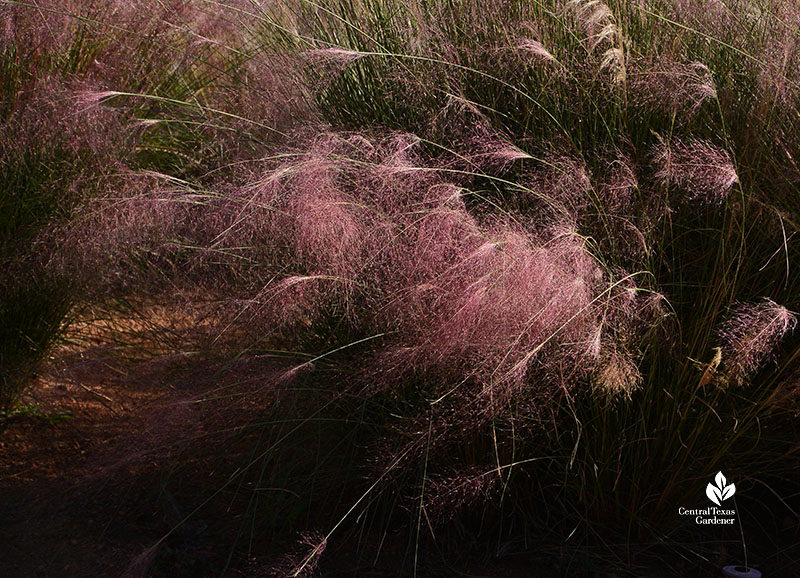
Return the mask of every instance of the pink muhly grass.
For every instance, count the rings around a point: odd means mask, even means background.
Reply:
[[[465,509],[477,506],[485,506],[496,492],[498,485],[502,483],[502,473],[496,470],[484,471],[477,467],[468,467],[463,470],[450,472],[449,475],[433,475],[426,481],[425,494],[426,507],[431,513],[434,519],[439,522],[446,522],[452,519]]]
[[[410,372],[426,379],[433,397],[444,394],[438,387],[465,380],[454,399],[469,409],[473,426],[501,410],[508,399],[551,394],[590,379],[612,343],[627,344],[619,332],[605,327],[603,309],[610,298],[614,308],[622,308],[623,298],[609,292],[609,277],[587,249],[585,240],[569,225],[551,215],[527,222],[518,215],[490,218],[472,213],[464,201],[462,187],[437,172],[437,165],[420,161],[415,137],[395,132],[381,139],[346,133],[323,133],[300,152],[244,174],[247,184],[226,186],[220,193],[196,195],[156,176],[137,176],[114,195],[90,203],[70,234],[80,249],[67,255],[86,278],[91,270],[102,271],[106,283],[147,284],[149,272],[133,277],[135,253],[154,261],[160,274],[175,284],[198,281],[222,294],[225,335],[251,335],[288,345],[311,342],[334,348],[370,335],[386,333],[382,370],[372,375],[371,391],[390,391],[403,384]],[[558,157],[542,177],[547,189],[570,203],[577,215],[593,184],[582,162]],[[629,316],[615,320],[637,331],[635,306]]]
[[[795,329],[797,322],[796,314],[767,298],[757,303],[738,303],[732,309],[729,319],[719,328],[718,335],[722,344],[722,360],[725,366],[728,379],[734,383],[741,384],[747,378],[764,366],[770,359],[774,359],[775,351],[784,337]]]
[[[512,139],[496,130],[489,119],[479,106],[467,99],[450,95],[447,103],[434,120],[435,129],[446,135],[452,167],[457,170],[463,170],[467,173],[484,172],[493,174],[501,173],[517,162],[534,158],[530,154],[512,142]]]
[[[596,239],[606,255],[614,255],[623,259],[622,263],[639,263],[641,258],[651,252],[653,245],[652,238],[658,224],[669,209],[664,199],[656,195],[645,195],[640,187],[640,169],[628,153],[620,150],[607,151],[600,157],[601,165],[595,177],[592,200],[595,205],[588,209],[601,218],[583,219],[583,223],[590,227],[591,235]]]
[[[314,325],[326,304],[344,299],[346,280],[316,275],[293,275],[267,285],[254,296],[242,299],[229,299],[230,311],[230,323],[235,326],[250,328],[264,335],[290,343],[299,336],[309,331],[313,331]]]
[[[541,206],[541,216],[547,215],[557,222],[567,218],[576,223],[586,212],[587,207],[596,196],[592,175],[583,160],[572,154],[564,152],[553,151],[542,155],[537,165],[527,176],[526,188],[535,191],[545,191],[550,206]],[[533,198],[529,201],[541,205],[541,200]],[[561,207],[562,212],[558,212],[554,207]]]
[[[111,98],[122,95],[117,91],[109,90],[103,91],[87,89],[80,91],[76,94],[77,102],[81,105],[86,107],[96,105]]]
[[[284,182],[290,173],[287,167],[279,167],[256,179],[251,175],[247,175],[249,181],[246,185],[234,186],[224,189],[219,197],[208,204],[208,210],[204,213],[203,227],[198,227],[198,232],[202,232],[201,244],[221,248],[248,247],[256,250],[269,247],[276,253],[282,253],[278,248],[287,245],[291,227],[291,218],[278,204]]]
[[[601,57],[600,70],[607,69],[611,70],[615,82],[626,82],[626,71],[625,54],[623,48],[623,40],[614,13],[608,5],[598,0],[569,0],[568,5],[575,9],[579,22],[587,33],[590,52],[594,52],[597,47],[601,45],[607,46]]]
[[[627,258],[637,259],[647,254],[650,249],[646,234],[652,226],[648,218],[653,216],[651,211],[642,210],[640,203],[639,184],[635,165],[629,157],[618,150],[604,162],[606,169],[597,179],[597,195],[598,211],[602,216],[602,232],[593,234],[608,254],[614,254]]]
[[[746,36],[737,34],[741,29],[741,21],[725,0],[680,0],[664,4],[672,14],[672,18],[693,29],[711,35],[715,38],[726,37],[726,41],[731,35]]]
[[[338,47],[325,48],[306,51],[300,57],[301,62],[314,74],[313,89],[318,92],[322,92],[348,69],[347,68],[367,55],[357,51]]]
[[[776,24],[780,23],[777,30],[772,30],[769,35],[764,38],[764,43],[759,55],[764,64],[759,69],[759,90],[764,94],[770,95],[772,102],[766,100],[763,104],[772,107],[779,103],[782,109],[791,109],[798,96],[798,64],[800,64],[800,49],[794,31],[800,23],[800,10],[796,5],[789,3],[771,7]]]
[[[191,214],[197,201],[193,195],[182,189],[170,186],[155,175],[146,173],[130,174],[121,173],[109,181],[108,186],[118,188],[107,196],[97,197],[86,204],[70,223],[52,226],[41,235],[41,242],[46,245],[59,242],[60,248],[52,253],[51,266],[85,284],[86,290],[103,292],[112,287],[120,288],[147,285],[158,280],[152,271],[146,272],[137,264],[137,255],[149,255],[151,262],[176,250],[185,234],[190,231]]]
[[[314,575],[320,560],[327,546],[327,542],[324,536],[318,532],[303,533],[295,546],[293,551],[286,554],[277,561],[269,570],[269,575],[275,578],[306,578]]]
[[[498,231],[498,237],[490,242],[476,243],[451,269],[438,277],[438,305],[430,324],[414,341],[422,340],[425,345],[416,351],[418,365],[466,371],[482,384],[480,390],[499,404],[522,387],[530,364],[548,365],[548,355],[553,356],[561,343],[588,341],[583,335],[595,313],[591,303],[599,272],[592,260],[572,237],[557,238],[541,246],[534,245],[520,232]]]
[[[629,395],[642,383],[642,376],[639,370],[639,363],[648,343],[647,334],[664,327],[667,314],[664,308],[664,295],[642,290],[635,285],[633,276],[627,274],[623,271],[611,271],[611,277],[619,279],[607,292],[603,301],[603,312],[595,335],[590,347],[591,357],[597,361],[592,370],[592,385],[603,393],[612,396]],[[668,346],[668,341],[662,341],[659,346]]]
[[[688,100],[692,110],[694,110],[707,99],[717,99],[717,91],[711,72],[706,65],[699,62],[692,62],[684,66],[681,79],[682,83],[683,93]]]
[[[676,120],[691,118],[705,101],[717,99],[717,91],[710,69],[700,62],[681,63],[677,62],[661,61],[635,73],[629,73],[631,90],[635,98],[647,106],[661,110],[673,115],[679,112],[684,112]]]
[[[394,134],[390,140],[387,153],[381,158],[379,163],[375,168],[376,174],[393,176],[398,173],[417,172],[420,168],[415,153],[421,141],[416,135],[406,134]]]
[[[505,163],[510,163],[518,160],[531,159],[532,156],[513,144],[503,144],[493,153],[493,157]]]
[[[536,40],[528,38],[521,38],[515,46],[515,49],[520,52],[532,55],[535,58],[543,62],[556,62],[556,60],[550,52],[546,49],[542,43]]]
[[[534,158],[529,154],[516,146],[500,138],[485,134],[476,135],[468,145],[471,150],[463,155],[470,163],[464,168],[468,171],[501,173],[515,163]]]
[[[16,14],[10,10],[4,7],[0,8],[0,14],[4,14],[4,24],[0,33],[0,39],[9,44],[15,39],[17,26],[15,24]]]
[[[445,105],[431,121],[432,127],[436,133],[446,136],[448,143],[448,148],[452,149],[455,156],[461,160],[465,157],[468,159],[487,150],[486,143],[490,142],[489,150],[493,149],[498,139],[489,119],[477,104],[465,97],[450,94]],[[469,170],[475,170],[470,165]]]
[[[656,180],[667,185],[675,185],[684,190],[690,200],[698,200],[709,204],[722,203],[739,180],[730,153],[706,141],[691,139],[687,141],[675,140],[671,142],[662,141],[655,147],[653,160],[657,170],[655,176]]]
[[[622,394],[629,395],[640,383],[642,378],[634,358],[627,352],[615,348],[605,354],[595,375],[595,384],[607,394],[616,395]]]
[[[610,41],[613,45],[613,40],[617,33],[616,20],[614,14],[608,6],[599,0],[570,0],[568,4],[575,8],[579,19],[582,25],[589,34],[591,51],[593,50],[601,43],[605,41]]]
[[[427,283],[438,285],[434,281],[441,273],[458,261],[463,251],[471,246],[479,232],[476,222],[464,209],[461,203],[445,202],[440,205],[428,208],[413,225],[413,229],[406,229],[405,233],[413,244],[413,252],[408,255],[407,260],[403,265],[410,279],[416,279],[420,284]]]
[[[88,108],[82,104],[84,95],[88,92],[85,85],[72,80],[68,82],[53,76],[44,76],[33,81],[30,90],[20,91],[13,97],[13,113],[0,128],[0,154],[6,149],[20,151],[26,149],[30,152],[41,151],[50,156],[54,150],[69,151],[77,155],[91,154],[97,159],[92,163],[73,163],[77,165],[86,165],[87,169],[97,174],[109,172],[120,164],[120,158],[127,157],[126,140],[120,116],[116,111],[100,107]]]
[[[324,184],[320,184],[319,188],[305,183],[303,188],[291,199],[289,209],[294,218],[294,245],[297,258],[303,262],[307,271],[314,273],[346,277],[354,275],[362,257],[362,252],[366,250],[366,232],[356,213],[357,203],[338,191],[324,188]]]
[[[122,573],[121,578],[146,578],[151,572],[153,567],[158,559],[159,551],[158,547],[153,546],[145,549],[132,560],[124,572]]]
[[[583,240],[567,226],[534,235],[513,221],[481,223],[465,208],[460,187],[437,178],[435,170],[417,171],[406,169],[419,164],[413,152],[417,140],[399,135],[367,141],[354,135],[328,135],[315,141],[313,157],[294,164],[272,182],[272,205],[281,216],[275,231],[287,246],[284,261],[295,273],[265,287],[248,307],[246,318],[286,336],[296,331],[317,331],[317,309],[332,305],[355,324],[366,322],[377,331],[391,331],[391,355],[383,357],[381,379],[370,386],[373,391],[394,387],[404,367],[429,376],[469,376],[470,385],[462,392],[470,399],[485,399],[484,417],[501,408],[503,401],[526,389],[530,372],[535,370],[540,391],[559,386],[557,365],[569,356],[574,377],[587,376],[602,357],[590,345],[597,335],[604,274],[586,250]],[[584,166],[559,162],[553,178],[572,196],[576,180],[583,188],[592,186]],[[366,291],[378,301],[362,301]]]
[[[635,164],[626,154],[618,153],[608,164],[609,170],[598,191],[602,198],[605,205],[609,207],[611,211],[627,210],[634,199],[635,194],[639,187]]]
[[[313,60],[321,60],[325,62],[334,63],[345,66],[365,56],[363,52],[337,47],[330,47],[328,48],[311,50],[305,54]]]

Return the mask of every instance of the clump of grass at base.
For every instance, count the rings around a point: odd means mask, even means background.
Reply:
[[[4,279],[0,284],[0,369],[0,409],[6,410],[13,407],[21,393],[35,374],[38,364],[62,335],[65,322],[72,306],[69,293],[65,291],[65,283],[48,277],[40,271],[27,270],[21,278],[12,280]]]

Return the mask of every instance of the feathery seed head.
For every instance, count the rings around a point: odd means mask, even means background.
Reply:
[[[735,383],[741,383],[774,357],[775,351],[785,335],[793,331],[797,323],[796,314],[765,297],[762,301],[755,303],[739,303],[732,308],[730,316],[719,329],[718,334],[722,344],[722,359],[727,369],[727,377]]]
[[[664,184],[675,185],[684,190],[690,200],[700,200],[709,204],[719,203],[725,200],[735,184],[738,183],[738,176],[731,157],[728,152],[706,141],[692,139],[688,141],[673,140],[670,144],[663,140],[654,148],[654,161],[657,168],[656,179]]]

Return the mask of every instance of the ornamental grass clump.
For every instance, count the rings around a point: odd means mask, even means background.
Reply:
[[[630,567],[638,551],[669,543],[699,565],[714,557],[692,529],[676,526],[674,512],[721,470],[737,483],[737,509],[768,502],[775,512],[791,512],[776,489],[796,468],[796,433],[785,413],[800,355],[793,332],[800,303],[800,196],[797,36],[800,15],[786,3],[559,0],[491,5],[473,1],[292,0],[278,4],[184,4],[143,18],[121,7],[98,15],[77,13],[50,38],[31,9],[6,6],[53,56],[26,61],[22,34],[2,48],[4,75],[0,153],[16,200],[9,241],[52,278],[68,278],[79,311],[166,307],[203,311],[203,325],[153,333],[153,352],[171,351],[217,362],[238,399],[250,396],[263,414],[242,429],[260,432],[220,491],[252,474],[261,493],[246,506],[240,534],[281,539],[304,531],[299,546],[274,567],[293,576],[307,573],[356,532],[376,560],[388,535],[406,537],[409,553],[471,535],[494,556],[544,540],[569,564],[575,551]],[[220,405],[217,389],[201,402],[234,413],[233,406]],[[119,351],[134,338],[120,330]]]

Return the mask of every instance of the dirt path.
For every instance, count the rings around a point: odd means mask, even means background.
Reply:
[[[147,462],[139,459],[159,436],[157,417],[187,398],[187,393],[128,371],[98,350],[90,359],[61,359],[64,370],[48,372],[31,390],[35,393],[24,399],[31,411],[11,418],[0,438],[0,486],[3,523],[0,527],[0,549],[4,576],[121,576],[131,560],[147,548],[153,534],[147,523],[148,511],[130,500],[136,495],[125,483],[126,474],[147,470]]]
[[[237,578],[268,577],[276,556],[276,547],[265,538],[247,536],[248,548],[230,546],[248,523],[246,515],[253,492],[247,475],[234,479],[261,440],[249,438],[244,426],[263,418],[264,412],[276,399],[270,385],[286,368],[286,362],[264,357],[220,362],[170,354],[123,362],[116,351],[98,347],[88,350],[61,350],[24,400],[31,410],[10,420],[0,436],[0,576],[7,578],[26,577],[89,578],[200,577],[225,575]],[[329,576],[397,576],[406,547],[387,543],[379,566],[363,565],[352,542],[326,554]],[[528,561],[510,560],[489,570],[482,568],[471,573],[496,578],[531,575]]]

